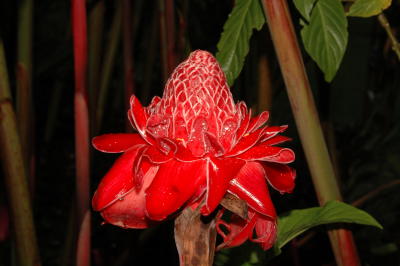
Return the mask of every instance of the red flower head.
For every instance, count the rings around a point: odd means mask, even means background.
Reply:
[[[225,241],[220,247],[239,245],[247,239],[260,243],[265,250],[273,244],[276,234],[276,213],[270,198],[266,182],[280,192],[291,192],[294,187],[295,171],[286,165],[294,160],[293,150],[275,146],[290,139],[278,134],[286,129],[286,126],[265,126],[269,116],[268,111],[252,118],[244,102],[234,103],[225,76],[215,58],[209,52],[197,50],[175,69],[166,85],[163,97],[154,97],[149,107],[143,107],[134,95],[131,99],[131,108],[127,114],[138,134],[107,134],[93,138],[93,147],[104,152],[123,152],[99,185],[93,199],[93,209],[100,211],[106,222],[125,228],[145,228],[156,222],[161,221],[187,207],[199,207],[202,215],[209,215],[216,209],[224,196],[229,193],[245,201],[249,207],[247,218],[241,218],[234,213],[229,223],[222,220],[222,211],[217,217],[217,229]]]

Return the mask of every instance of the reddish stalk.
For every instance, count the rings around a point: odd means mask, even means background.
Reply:
[[[262,3],[283,76],[303,147],[309,166],[313,181],[319,201],[321,205],[330,200],[342,200],[341,194],[337,183],[324,138],[307,76],[291,18],[286,0],[263,0]],[[336,260],[338,265],[360,265],[358,256],[351,232],[343,229],[331,230],[329,234]]]
[[[90,223],[86,222],[91,218],[87,218],[89,210],[89,119],[86,93],[87,44],[86,23],[86,12],[85,1],[79,0],[71,0],[73,44],[74,56],[75,89],[74,102],[75,126],[75,142],[76,164],[76,187],[78,222],[80,230],[77,251],[77,265],[85,266],[90,265]],[[85,238],[85,242],[80,240]]]
[[[157,20],[157,12],[158,11],[154,10],[152,15],[153,18],[151,22],[150,31],[148,37],[146,41],[147,45],[146,54],[146,60],[144,68],[143,83],[141,93],[142,98],[143,102],[148,102],[150,97],[152,77],[153,75],[153,66],[155,61],[157,44],[157,36],[159,24]]]
[[[173,1],[169,0],[159,0],[160,16],[159,15],[160,23],[160,28],[161,50],[161,54],[163,66],[163,79],[165,83],[167,79],[172,72],[176,65],[175,42],[175,22]]]
[[[259,59],[258,66],[258,73],[259,71],[258,80],[258,97],[257,112],[260,113],[265,110],[269,110],[271,109],[272,97],[272,77],[270,69],[268,60],[266,55],[262,55]]]
[[[17,121],[11,101],[11,96],[6,65],[5,55],[2,41],[0,38],[0,133],[0,153],[2,165],[4,173],[6,190],[8,195],[9,208],[13,225],[14,236],[17,254],[20,265],[33,266],[37,266],[41,265],[37,244],[29,192],[21,145],[17,127]]]
[[[130,98],[134,91],[134,80],[133,53],[132,30],[131,7],[131,0],[122,0],[122,24],[123,44],[124,76],[125,89],[124,106],[124,110],[129,110],[130,106]],[[128,119],[126,117],[126,129],[131,131],[131,125]]]

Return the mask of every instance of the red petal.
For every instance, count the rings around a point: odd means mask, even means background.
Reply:
[[[200,160],[192,162],[181,162],[174,160],[173,160],[161,165],[153,182],[146,192],[146,206],[148,217],[154,220],[161,220],[176,211],[189,200],[190,200],[202,183],[205,183],[206,179],[206,160]]]
[[[139,144],[144,144],[146,143],[142,137],[138,134],[119,133],[117,134],[106,134],[92,138],[92,145],[98,150],[103,152],[114,153],[118,153],[126,151],[133,146]]]
[[[157,148],[153,146],[151,146],[143,152],[143,155],[147,157],[151,163],[156,164],[160,164],[165,163],[170,160],[172,159],[172,157],[164,154]]]
[[[224,152],[225,150],[223,146],[222,146],[214,135],[208,132],[206,132],[205,135],[205,139],[208,146],[213,150],[215,155],[213,156],[221,156]]]
[[[138,152],[142,146],[138,145],[121,155],[114,164],[102,180],[94,196],[92,201],[93,209],[96,211],[100,211],[124,196],[132,190],[134,186],[133,179],[133,172],[134,162],[137,158]]]
[[[190,132],[190,136],[187,145],[190,150],[194,156],[199,157],[201,157],[207,152],[205,142],[205,138],[204,134],[207,132],[208,128],[208,124],[207,119],[202,116],[197,116],[193,122]]]
[[[264,142],[276,136],[280,133],[284,131],[289,127],[285,125],[283,126],[274,126],[266,127],[264,132],[261,138],[261,142]]]
[[[269,118],[269,113],[268,111],[264,111],[259,115],[255,117],[251,118],[247,131],[248,132],[250,133],[259,128],[267,122]]]
[[[249,149],[257,143],[262,135],[265,128],[261,129],[259,129],[252,133],[248,134],[246,134],[232,149],[232,150],[225,154],[225,156],[230,157],[232,157],[242,153]]]
[[[294,169],[286,165],[284,165],[276,163],[262,163],[261,165],[263,166],[266,176],[267,179],[271,186],[277,190],[282,193],[286,193],[284,192],[290,193],[293,191],[295,184],[296,173]]]
[[[210,160],[209,165],[208,163],[209,168],[207,180],[207,186],[206,203],[201,210],[202,215],[208,215],[215,210],[218,205],[225,194],[229,186],[229,182],[234,178],[245,163],[245,161],[240,160],[232,158],[224,159],[215,159]]]
[[[188,148],[184,146],[183,141],[179,141],[177,144],[177,150],[175,154],[175,158],[179,161],[184,162],[190,162],[200,159],[198,158],[193,156],[191,152]]]
[[[268,217],[263,216],[256,213],[255,216],[256,221],[255,228],[257,238],[250,237],[250,240],[257,243],[260,243],[261,247],[265,250],[266,250],[272,247],[276,240],[277,234],[277,229],[275,220],[273,220]]]
[[[151,220],[146,216],[145,205],[145,191],[154,179],[158,167],[151,167],[147,172],[144,177],[144,181],[143,185],[139,191],[133,189],[127,194],[123,197],[116,201],[110,206],[103,209],[101,213],[106,222],[124,228],[146,228],[152,226],[157,222]]]
[[[251,116],[251,109],[248,113],[247,110],[247,108],[245,103],[244,102],[240,102],[238,107],[240,108],[241,112],[243,117],[238,129],[236,133],[236,136],[235,141],[238,142],[242,137],[245,133],[248,127]]]
[[[145,110],[138,99],[138,98],[133,95],[132,95],[130,100],[131,108],[128,113],[129,115],[132,119],[134,124],[133,126],[137,129],[139,133],[143,136],[145,135],[145,129],[147,121],[147,114],[146,116]]]
[[[133,183],[136,190],[138,192],[141,188],[143,183],[143,179],[148,169],[154,165],[148,158],[147,156],[143,156],[144,152],[150,147],[148,146],[144,146],[138,149],[138,153],[134,162],[133,163]]]
[[[221,218],[217,218],[216,227],[217,231],[223,238],[223,242],[217,248],[218,251],[223,248],[239,246],[252,236],[254,227],[257,220],[250,216],[248,221],[245,220],[236,215],[232,215],[229,223],[224,222]],[[225,234],[222,225],[228,232],[228,234]]]
[[[272,146],[270,146],[264,143],[255,146],[251,148],[245,152],[237,156],[237,158],[254,161],[255,160],[284,163],[289,163],[293,162],[295,158],[295,154],[291,149]]]
[[[263,144],[271,146],[273,145],[277,145],[291,140],[291,138],[284,136],[280,135],[277,135],[277,136],[267,139],[269,140],[262,141]]]
[[[269,192],[265,180],[265,174],[263,168],[260,163],[254,162],[249,162],[244,165],[239,173],[236,178],[230,181],[229,191],[233,194],[246,201],[250,207],[264,215],[274,218],[276,217],[275,209],[272,202],[270,198]]]
[[[232,146],[234,143],[234,138],[236,135],[238,127],[238,119],[237,117],[234,117],[227,119],[223,122],[221,130],[220,129],[219,141],[224,149],[225,150],[230,150]]]

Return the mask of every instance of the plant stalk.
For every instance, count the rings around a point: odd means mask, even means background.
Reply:
[[[99,92],[97,104],[96,109],[96,132],[100,130],[103,118],[106,100],[107,100],[109,85],[116,55],[121,33],[121,21],[122,5],[121,1],[119,1],[114,3],[117,5],[108,39],[109,41],[107,44],[105,51],[104,59],[101,72],[101,76]]]
[[[281,69],[294,116],[314,185],[320,205],[322,205],[330,200],[342,200],[340,192],[324,138],[314,101],[295,33],[287,3],[285,0],[262,0],[263,7]],[[338,229],[329,231],[329,236],[337,264],[341,266],[360,265],[356,248],[351,232],[343,229]]]
[[[32,48],[33,0],[24,0],[19,2],[18,19],[18,58],[16,74],[17,84],[16,108],[18,120],[18,124],[22,149],[31,194],[33,194],[34,188],[34,176],[33,172],[30,168],[31,163],[33,163],[33,154],[32,132],[33,121],[32,94]]]
[[[207,223],[202,220],[199,210],[193,210],[190,208],[185,208],[175,220],[175,240],[179,255],[180,262],[180,266],[190,266],[194,265],[199,266],[209,266],[213,265],[216,240],[216,231],[214,219]]]
[[[379,15],[378,16],[378,20],[379,22],[386,32],[391,42],[392,46],[392,50],[396,53],[398,60],[400,60],[400,45],[394,34],[389,22],[383,12]]]
[[[15,236],[16,248],[20,265],[33,266],[37,266],[41,265],[37,244],[29,192],[20,139],[17,127],[16,117],[12,105],[5,55],[2,40],[0,40],[0,134],[0,153],[5,179],[5,184],[8,194],[8,198],[13,225],[13,231]]]
[[[75,87],[74,102],[75,142],[76,178],[77,215],[78,223],[80,230],[79,239],[77,247],[77,258],[78,266],[90,266],[90,223],[89,198],[89,188],[90,184],[89,179],[90,174],[89,170],[90,166],[89,147],[89,117],[87,99],[86,83],[87,59],[87,35],[86,6],[86,2],[81,0],[72,0],[71,5],[74,60]]]
[[[131,13],[131,0],[123,0],[122,5],[123,9],[122,14],[123,51],[124,57],[123,55],[124,65],[124,81],[125,85],[124,106],[124,111],[129,110],[130,106],[130,98],[134,91],[134,77],[133,54],[133,49],[132,34],[133,36]],[[129,120],[129,119],[126,118],[126,129],[131,131],[132,127]]]
[[[175,44],[175,23],[174,12],[173,1],[167,0],[159,0],[159,7],[160,17],[159,15],[160,23],[160,32],[161,50],[161,54],[163,66],[163,81],[164,85],[169,76],[172,72],[176,65]]]
[[[97,2],[90,12],[89,17],[89,22],[88,43],[89,47],[88,52],[88,91],[89,103],[90,117],[95,117],[96,113],[97,102],[99,90],[100,72],[100,67],[102,58],[103,42],[104,20],[105,6],[105,2],[106,1],[102,0]],[[95,119],[91,119],[91,132],[95,132]]]

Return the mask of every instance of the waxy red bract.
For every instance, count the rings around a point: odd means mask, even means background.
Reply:
[[[215,58],[209,52],[197,50],[175,69],[167,83],[162,98],[154,97],[149,107],[143,107],[134,95],[131,99],[131,108],[128,112],[129,119],[138,133],[130,134],[107,134],[93,138],[93,146],[102,152],[115,153],[123,153],[102,180],[93,199],[93,208],[101,213],[106,222],[125,228],[145,228],[174,215],[186,207],[200,207],[201,215],[209,215],[215,211],[225,194],[229,193],[245,201],[248,206],[248,218],[244,219],[232,213],[229,222],[223,221],[223,208],[219,209],[217,217],[217,230],[224,240],[219,248],[239,245],[248,239],[259,243],[265,250],[272,246],[276,237],[276,213],[269,195],[267,183],[281,193],[293,191],[296,171],[286,165],[294,160],[295,156],[292,150],[276,146],[290,139],[278,134],[285,130],[287,126],[265,126],[270,114],[266,111],[253,118],[244,102],[234,103],[224,74]]]

